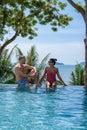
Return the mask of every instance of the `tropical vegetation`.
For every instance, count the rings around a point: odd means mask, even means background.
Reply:
[[[59,27],[63,27],[67,26],[72,19],[72,18],[67,15],[63,13],[63,11],[67,5],[67,3],[63,2],[61,2],[61,0],[23,0],[0,0],[0,40],[2,41],[0,44],[0,55],[2,54],[4,49],[10,44],[19,36],[24,37],[28,37],[29,39],[33,39],[36,35],[37,37],[37,31],[38,29],[36,25],[40,24],[43,25],[49,24],[51,27],[53,31],[57,31],[58,25]],[[75,2],[72,0],[68,0],[66,2],[70,3],[70,5],[76,9],[82,16],[85,24],[86,30],[85,28],[86,32],[84,41],[85,45],[85,66],[84,81],[84,85],[87,86],[87,0],[76,2]]]
[[[35,25],[42,24],[40,25],[44,25],[48,24],[51,25],[53,31],[57,31],[57,26],[59,26],[64,27],[70,23],[68,22],[72,20],[72,18],[65,14],[62,14],[61,11],[62,10],[66,7],[67,4],[58,0],[14,0],[2,0],[4,1],[0,1],[0,36],[0,40],[2,40],[2,43],[0,47],[0,54],[1,54],[4,48],[10,44],[19,36],[24,37],[28,37],[29,39],[33,39],[36,35],[37,37],[37,26]]]
[[[15,77],[14,73],[12,69],[13,68],[13,64],[11,63],[11,59],[12,53],[14,49],[13,48],[9,54],[9,50],[7,49],[5,49],[2,54],[1,56],[0,54],[0,83],[15,83]]]
[[[87,0],[82,1],[84,2],[80,1],[82,2],[78,1],[80,2],[75,2],[72,0],[67,0],[70,4],[73,8],[74,6],[74,10],[75,9],[81,14],[84,21],[85,27],[85,36],[84,40],[85,46],[85,67],[84,72],[85,70],[84,75],[84,85],[87,86]]]
[[[75,69],[71,74],[71,78],[70,85],[84,85],[84,68],[81,64],[77,64],[75,67]]]
[[[23,55],[23,54],[20,48],[17,47],[17,44],[14,48],[13,47],[11,51],[10,54],[8,49],[4,50],[0,58],[1,58],[0,63],[0,83],[4,83],[5,85],[5,83],[12,84],[14,83],[15,85],[15,80],[14,67],[15,63],[13,64],[11,63],[11,59],[14,49],[15,49],[16,58],[20,57],[19,56],[19,55]],[[27,59],[26,57],[27,61],[27,64],[34,66],[36,66],[37,70],[37,77],[38,79],[41,78],[41,75],[45,67],[46,62],[50,54],[47,54],[42,60],[40,64],[38,64],[39,56],[36,50],[36,47],[35,46],[31,46],[30,50],[27,52],[27,57],[26,55]]]

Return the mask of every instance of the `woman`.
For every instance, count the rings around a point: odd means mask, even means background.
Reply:
[[[57,69],[55,66],[57,59],[54,59],[52,58],[48,61],[49,65],[49,66],[45,68],[44,74],[43,75],[39,82],[40,84],[42,82],[45,77],[46,77],[46,88],[49,89],[55,89],[56,85],[56,75],[58,77],[65,87],[66,85],[62,79],[59,73],[58,67]]]

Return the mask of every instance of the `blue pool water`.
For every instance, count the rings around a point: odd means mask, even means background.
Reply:
[[[86,89],[82,86],[66,86],[68,87],[57,86],[57,88],[55,92],[50,92],[46,93],[44,86],[43,87],[38,89],[37,92],[32,89],[31,92],[21,91],[17,91],[15,85],[0,85],[0,130],[87,130],[87,89]]]

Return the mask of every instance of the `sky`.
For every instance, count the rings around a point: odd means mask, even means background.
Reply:
[[[42,26],[44,25],[39,25],[38,28],[38,37],[36,37],[32,40],[27,39],[29,38],[24,38],[18,37],[12,44],[8,46],[8,48],[12,48],[15,44],[18,44],[18,47],[22,50],[24,55],[27,55],[27,51],[29,51],[32,45],[35,45],[36,47],[36,51],[38,52],[39,56],[39,62],[49,53],[50,53],[50,57],[48,58],[55,58],[59,61],[57,62],[61,62],[65,64],[74,64],[79,63],[84,61],[84,57],[85,52],[84,47],[85,29],[85,25],[82,17],[81,14],[77,13],[74,8],[69,5],[68,6],[64,12],[64,13],[68,14],[68,15],[73,17],[73,21],[71,21],[69,25],[67,27],[63,28],[58,28],[58,32],[54,32],[52,31],[50,26],[48,25]]]

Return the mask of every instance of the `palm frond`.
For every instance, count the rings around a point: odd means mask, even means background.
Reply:
[[[16,55],[17,59],[20,55],[23,55],[23,53],[20,48],[16,46]]]
[[[84,69],[82,65],[81,64],[77,64],[74,71],[71,73],[71,79],[70,84],[73,85],[84,85]]]
[[[17,48],[17,43],[11,50],[7,58],[8,59],[10,59],[15,48]]]
[[[81,65],[80,74],[80,84],[83,85],[84,85],[84,69]]]
[[[49,52],[43,59],[37,69],[37,73],[38,77],[37,75],[38,79],[40,79],[42,73],[45,68],[46,65],[45,65],[48,58],[50,54]]]
[[[58,80],[57,81],[57,85],[63,85],[62,81]]]
[[[13,63],[12,65],[11,61],[9,57],[8,59],[9,53],[8,49],[5,49],[0,57],[1,58],[0,63],[0,82],[3,83],[9,78],[13,78],[13,76],[14,78],[12,69],[13,67]],[[10,54],[12,54],[11,52]]]
[[[38,54],[36,50],[36,47],[33,45],[29,51],[27,53],[27,64],[34,66],[37,64],[38,60]]]
[[[70,85],[74,85],[78,83],[76,83],[76,78],[74,72],[71,73],[71,78]]]

